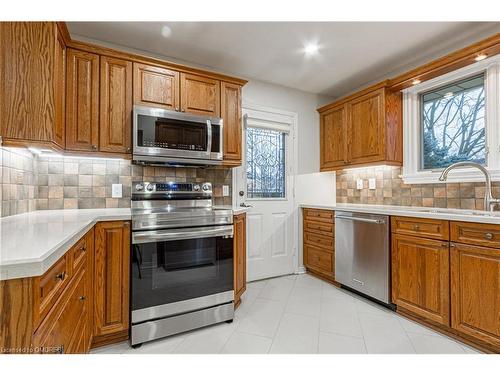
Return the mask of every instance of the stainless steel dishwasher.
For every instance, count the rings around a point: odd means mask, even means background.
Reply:
[[[335,278],[341,284],[364,294],[386,304],[390,304],[390,262],[389,239],[389,216],[340,211],[336,211],[335,216]]]

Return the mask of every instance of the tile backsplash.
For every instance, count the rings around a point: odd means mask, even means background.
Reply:
[[[360,169],[346,170],[337,172],[336,179],[337,203],[346,203],[378,204],[393,205],[416,206],[448,208],[475,209],[483,209],[484,183],[456,183],[414,184],[406,185],[401,178],[402,168],[384,166],[382,167],[372,167]],[[493,183],[493,196],[500,196],[500,183]],[[374,178],[376,185],[374,190],[368,189],[368,182],[369,178]],[[363,189],[357,190],[356,184],[357,179],[363,179]]]
[[[132,181],[140,180],[145,181],[212,182],[214,193],[214,205],[231,205],[232,176],[231,169],[223,168],[145,167],[132,164],[131,160],[115,159],[36,156],[24,149],[2,148],[0,166],[2,187],[0,196],[2,217],[30,211],[48,209],[103,208],[130,207],[130,200]],[[112,184],[122,184],[123,198],[112,198]],[[226,197],[222,196],[223,185],[228,185],[231,193]]]

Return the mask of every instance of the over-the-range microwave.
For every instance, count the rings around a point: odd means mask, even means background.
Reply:
[[[216,117],[209,117],[162,109],[143,106],[134,106],[133,111],[133,160],[138,163],[154,165],[214,165],[221,164],[223,159],[223,119]]]

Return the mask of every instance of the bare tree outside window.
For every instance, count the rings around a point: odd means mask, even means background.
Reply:
[[[484,73],[434,90],[421,95],[423,139],[422,146],[422,169],[441,169],[459,161],[473,161],[484,165],[486,161],[486,152],[485,143],[486,139],[485,126],[485,98]]]

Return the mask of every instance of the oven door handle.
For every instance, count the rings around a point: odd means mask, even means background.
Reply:
[[[136,244],[158,242],[202,238],[223,236],[229,238],[233,237],[233,225],[227,225],[215,228],[211,227],[190,228],[172,229],[153,231],[134,232],[132,235],[132,243]]]

